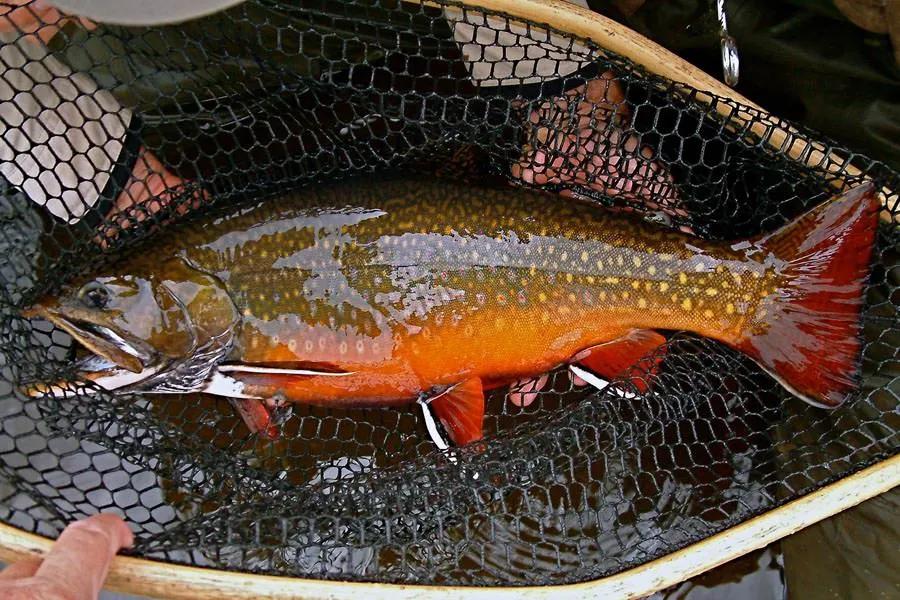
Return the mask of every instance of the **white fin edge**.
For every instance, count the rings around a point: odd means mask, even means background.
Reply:
[[[436,422],[429,406],[430,399],[421,399],[417,401],[421,408],[427,431],[431,439],[440,450],[445,451],[449,449],[449,443],[441,436]]]
[[[353,375],[355,372],[333,372],[298,369],[291,369],[242,365],[220,365],[216,368],[219,373],[236,372],[254,373],[261,374],[288,375],[311,376],[342,376]]]
[[[610,386],[610,382],[601,378],[577,365],[569,365],[569,370],[575,375],[590,385],[601,391]],[[613,386],[612,391],[622,398],[631,399],[638,397],[634,393],[622,390]]]
[[[227,375],[214,371],[204,387],[196,391],[204,393],[232,398],[245,399],[254,399],[258,400],[265,399],[259,396],[244,394],[244,383],[237,380]]]

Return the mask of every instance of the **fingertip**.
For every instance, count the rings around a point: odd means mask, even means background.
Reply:
[[[133,533],[124,520],[118,515],[110,513],[100,513],[79,521],[77,521],[69,525],[70,528],[84,528],[102,533],[109,536],[112,541],[120,548],[124,548],[131,547],[134,542],[134,537]]]

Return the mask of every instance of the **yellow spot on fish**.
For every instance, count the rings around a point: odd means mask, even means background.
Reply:
[[[269,253],[265,250],[261,250],[260,252],[260,256],[263,258],[267,258],[268,254]]]
[[[572,274],[571,273],[567,273],[566,276],[566,281],[570,283],[572,282],[574,278]]]
[[[686,298],[682,301],[681,305],[683,309],[687,310],[691,310],[693,305],[692,306],[692,302],[690,298]]]
[[[762,289],[759,294],[761,298],[765,298],[769,293],[769,290],[765,289]]]
[[[640,268],[642,264],[642,262],[640,258],[636,256],[634,257],[633,258],[633,263],[636,268]]]
[[[661,292],[666,292],[669,288],[670,286],[668,282],[662,282],[659,284],[659,288]]]
[[[589,259],[589,253],[586,251],[582,251],[581,255],[580,256],[581,261],[586,263]]]
[[[598,296],[601,301],[605,301],[607,296],[607,293],[604,291],[600,291],[599,296]]]
[[[576,302],[576,298],[577,299],[574,293],[569,293],[568,296],[568,300],[573,303]]]
[[[596,280],[594,276],[587,276],[587,282],[590,284],[594,284]]]
[[[655,266],[654,265],[650,265],[647,270],[649,274],[651,276],[656,274],[657,270]]]
[[[645,308],[647,307],[647,303],[646,299],[642,298],[641,297],[638,301],[638,304],[639,308]]]
[[[680,284],[686,284],[687,282],[687,275],[683,272],[679,272],[678,276]]]
[[[622,256],[620,255],[621,256],[617,256],[616,261],[617,265],[621,267],[624,266],[624,260]]]
[[[243,315],[246,316],[252,316],[252,312],[249,308],[245,308],[243,311]]]
[[[703,314],[705,318],[709,319],[713,318],[714,314],[712,310],[708,309],[707,309],[703,311]]]
[[[718,294],[718,290],[715,288],[707,288],[705,292],[707,296],[714,296]]]
[[[753,271],[752,273],[752,277],[755,279],[757,279],[761,278],[762,275],[758,272],[757,271]]]
[[[678,296],[677,294],[672,294],[671,297],[671,301],[676,303]]]
[[[650,282],[645,282],[645,287],[644,285],[645,291],[650,292],[652,288],[652,283]]]
[[[530,275],[532,276],[536,275],[537,269],[538,268],[534,265],[531,265],[529,271]]]
[[[596,266],[598,270],[602,270],[604,268],[604,264],[602,260],[598,259],[596,262]]]
[[[562,315],[566,315],[570,314],[571,310],[567,305],[561,305],[563,306],[559,307],[558,312]]]
[[[620,282],[619,278],[615,277],[606,277],[604,282],[611,284],[617,284]]]
[[[752,297],[751,296],[750,294],[743,294],[742,299],[745,301],[750,301]]]
[[[632,282],[632,286],[634,289],[638,289],[640,286],[640,282],[636,280]]]
[[[734,314],[735,310],[735,308],[733,304],[729,302],[726,306],[726,313],[729,314]]]
[[[545,302],[547,301],[547,297],[545,293],[544,292],[540,292],[538,296],[539,301],[541,302]]]
[[[626,300],[630,297],[630,293],[628,291],[624,291],[623,293],[622,291],[622,298]]]

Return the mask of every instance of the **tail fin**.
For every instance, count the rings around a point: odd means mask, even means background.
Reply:
[[[878,224],[879,204],[871,184],[865,184],[836,196],[773,233],[756,240],[757,247],[788,263],[784,273],[788,283],[780,291],[780,296],[768,307],[767,326],[749,334],[736,346],[750,356],[794,394],[815,406],[838,407],[858,385],[862,346],[860,336],[864,287],[870,273],[872,249]]]

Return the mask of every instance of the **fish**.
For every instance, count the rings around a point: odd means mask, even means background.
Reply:
[[[752,359],[792,394],[816,406],[837,407],[860,386],[862,295],[871,267],[879,209],[873,186],[863,184],[836,195],[774,231],[737,241],[709,241],[660,227],[634,216],[524,188],[485,187],[427,178],[399,178],[324,184],[247,206],[234,207],[167,228],[114,263],[75,280],[23,310],[25,317],[45,319],[71,335],[88,353],[76,365],[76,379],[116,393],[209,393],[231,398],[256,431],[269,431],[268,412],[275,404],[304,403],[329,407],[396,406],[417,402],[429,407],[452,442],[461,446],[483,438],[484,391],[568,365],[577,365],[579,377],[618,378],[649,354],[651,370],[663,362],[667,331],[686,331],[718,341]],[[31,394],[66,395],[68,382],[32,386]]]

